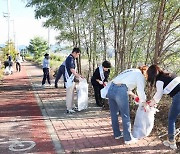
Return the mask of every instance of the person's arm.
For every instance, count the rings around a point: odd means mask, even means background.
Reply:
[[[156,103],[159,103],[160,99],[161,99],[163,94],[163,90],[164,82],[160,81],[157,81],[156,84],[156,92],[153,98]]]
[[[146,95],[144,90],[145,88],[145,79],[143,75],[139,75],[138,77],[137,75],[137,93],[139,97],[141,103],[142,102],[146,102]]]
[[[71,68],[70,71],[78,78],[82,78],[81,75],[77,73],[75,69]]]

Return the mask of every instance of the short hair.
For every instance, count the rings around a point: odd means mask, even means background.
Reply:
[[[49,54],[47,53],[43,56],[49,56]]]
[[[76,52],[77,53],[81,53],[80,49],[76,47],[74,47],[72,51],[72,53]]]
[[[102,64],[103,67],[106,68],[111,68],[111,63],[109,61],[105,60]]]

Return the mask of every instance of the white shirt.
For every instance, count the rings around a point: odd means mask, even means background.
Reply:
[[[43,63],[43,68],[50,68],[50,59],[48,59],[44,58]]]
[[[163,95],[163,90],[164,82],[160,81],[157,81],[156,84],[156,92],[153,98],[156,103],[158,103],[162,97]]]
[[[22,63],[20,62],[22,62],[22,58],[19,54],[19,56],[16,56],[16,62]]]
[[[130,91],[136,88],[137,88],[137,93],[139,97],[141,102],[145,102],[146,100],[146,96],[144,91],[145,85],[145,78],[144,76],[139,69],[130,69],[126,70],[121,73],[115,78],[111,81],[115,84],[126,84],[127,88],[128,86],[128,91]]]

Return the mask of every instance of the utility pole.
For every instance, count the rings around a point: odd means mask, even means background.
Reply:
[[[50,55],[50,27],[48,27],[48,49],[49,47],[48,52]]]
[[[8,52],[10,55],[10,0],[7,0],[7,8],[8,12],[7,15],[8,13],[7,19],[8,17]]]
[[[14,20],[9,20],[12,21],[13,25],[13,39],[15,48],[17,51],[16,42],[16,36],[15,29]]]

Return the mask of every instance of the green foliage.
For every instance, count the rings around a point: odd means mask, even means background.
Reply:
[[[33,54],[35,59],[37,59],[44,55],[44,53],[46,53],[48,49],[48,45],[47,41],[43,40],[43,38],[39,37],[35,37],[35,38],[30,40],[30,43],[28,47],[27,48],[28,51]]]
[[[6,54],[10,54],[12,58],[12,60],[15,60],[16,55],[18,52],[15,48],[15,46],[13,42],[12,41],[8,42],[10,43],[6,42],[5,47],[1,49],[3,52],[3,59],[4,61],[8,59],[7,58]]]
[[[89,61],[95,66],[99,59],[95,59],[100,51],[102,56],[105,52],[104,43],[105,41],[107,48],[114,48],[111,50],[115,51],[118,58],[114,58],[120,64],[116,67],[123,69],[132,66],[132,67],[136,66],[140,63],[150,64],[154,62],[155,52],[155,46],[157,42],[156,38],[159,8],[162,1],[156,0],[151,0],[145,1],[139,0],[135,1],[107,0],[96,0],[94,1],[82,0],[27,0],[27,7],[35,7],[35,16],[37,19],[41,18],[45,18],[47,19],[44,26],[48,27],[50,26],[60,31],[59,36],[56,38],[59,42],[68,41],[70,45],[78,46],[79,45],[85,49],[86,53],[81,55],[88,55]],[[176,0],[172,0],[170,1],[166,1],[163,16],[161,30],[161,47],[159,44],[159,51],[157,59],[158,63],[162,65],[164,52],[168,51],[172,51],[173,46],[176,46],[179,42],[179,24],[178,20],[179,16],[179,11],[176,16],[173,16],[178,10],[180,3]]]

